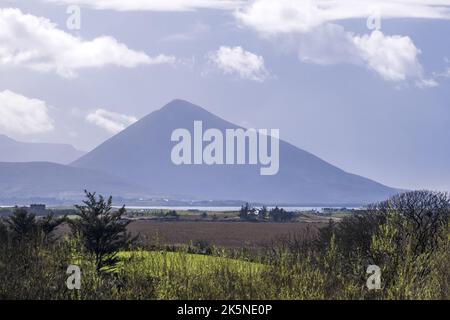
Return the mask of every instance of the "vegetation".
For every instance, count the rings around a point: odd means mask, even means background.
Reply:
[[[256,209],[249,205],[251,204],[247,203],[246,204],[241,206],[241,208],[239,212],[239,216],[241,220],[256,220],[256,214],[255,216],[256,210]]]
[[[253,207],[248,203],[244,204],[246,205],[242,205],[239,214],[240,219],[246,221],[258,221],[285,222],[290,222],[294,221],[297,216],[295,212],[287,211],[282,208],[276,207],[270,210],[269,210],[264,206],[259,210]]]
[[[280,208],[276,207],[271,210],[270,210],[268,214],[271,221],[278,222],[288,222],[293,221],[295,217],[295,214],[296,213],[287,211],[282,208]]]
[[[82,245],[88,254],[92,254],[94,257],[96,271],[107,270],[114,267],[118,261],[117,254],[121,248],[125,248],[131,244],[133,240],[126,229],[127,225],[132,221],[126,221],[121,218],[126,212],[124,206],[117,211],[112,212],[112,196],[106,200],[100,195],[97,200],[96,194],[85,191],[87,200],[83,201],[85,205],[76,207],[78,211],[76,215],[78,219],[69,220],[69,224],[71,228],[73,235],[81,240]]]
[[[44,227],[51,218],[39,219],[17,208],[13,216],[0,223],[0,299],[19,299],[450,299],[450,226],[449,222],[450,200],[447,194],[434,192],[418,191],[405,193],[370,207],[364,212],[346,217],[340,223],[331,222],[319,232],[310,234],[306,231],[277,240],[259,251],[227,250],[199,241],[173,252],[157,249],[152,250],[132,241],[126,234],[126,224],[121,217],[125,214],[125,208],[111,213],[110,201],[89,193],[83,206],[78,207],[78,217],[71,222],[72,234],[60,239],[53,238],[55,229]],[[82,271],[82,290],[69,290],[65,285],[67,267],[71,264],[79,265]],[[381,290],[370,290],[366,287],[367,275],[366,270],[369,265],[378,265],[381,271]]]

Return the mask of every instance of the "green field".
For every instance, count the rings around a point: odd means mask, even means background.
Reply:
[[[191,299],[252,298],[258,294],[254,291],[264,269],[262,264],[231,258],[193,254],[182,252],[168,252],[160,251],[154,252],[144,251],[120,252],[121,262],[118,269],[119,273],[125,274],[133,279],[153,279],[153,298],[160,299]]]
[[[159,277],[163,275],[166,270],[181,271],[189,275],[193,275],[198,276],[212,273],[225,266],[232,272],[247,275],[255,274],[261,271],[263,267],[262,264],[235,259],[230,258],[180,252],[152,251],[124,251],[119,253],[121,261],[118,267],[123,268],[127,271],[131,268],[136,268],[149,276]],[[126,263],[131,261],[132,264]]]

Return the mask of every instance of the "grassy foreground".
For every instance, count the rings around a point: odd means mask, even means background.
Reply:
[[[75,232],[58,240],[52,239],[50,230],[54,220],[35,221],[30,215],[19,214],[5,224],[0,222],[0,299],[222,299],[446,299],[450,299],[450,230],[449,215],[450,201],[445,194],[427,193],[412,193],[398,196],[362,214],[345,218],[339,223],[332,222],[313,236],[307,234],[307,230],[276,241],[258,250],[206,248],[196,251],[190,246],[169,249],[149,247],[141,243],[128,244],[117,251],[109,251],[100,260],[98,252],[105,252],[104,237],[92,251],[92,239],[118,228],[121,233],[124,227],[122,222],[107,224],[105,231],[88,233],[88,237],[82,237],[82,232]],[[66,284],[68,279],[67,268],[75,263],[81,270],[81,289],[71,291]],[[366,286],[369,276],[367,272],[369,266],[379,268],[381,279],[379,290],[371,290]],[[101,220],[87,220],[86,228],[96,227]],[[117,247],[116,232],[110,245]]]
[[[371,245],[373,252],[377,257],[382,273],[382,290],[368,290],[366,286],[366,267],[368,262],[356,252],[351,256],[346,256],[341,250],[339,241],[334,238],[324,251],[297,247],[295,239],[282,244],[277,244],[256,256],[234,253],[232,257],[223,251],[219,251],[210,256],[181,252],[170,252],[134,250],[119,253],[120,261],[115,270],[99,274],[95,270],[94,258],[80,250],[75,240],[66,239],[50,249],[41,247],[21,248],[21,253],[7,256],[9,262],[5,264],[5,251],[1,252],[2,256],[0,267],[0,299],[7,299],[213,299],[401,299],[450,299],[450,272],[448,266],[450,259],[450,235],[440,243],[438,249],[432,254],[414,256],[411,250],[400,256],[395,250],[397,243],[391,229],[385,228],[382,234],[373,238]],[[66,267],[74,262],[82,268],[81,290],[68,290],[66,286]]]

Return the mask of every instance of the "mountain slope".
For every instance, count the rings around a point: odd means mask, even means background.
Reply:
[[[125,182],[121,179],[102,172],[88,169],[78,168],[68,166],[45,162],[13,163],[6,163],[0,162],[0,199],[21,198],[21,199],[28,198],[37,197],[59,199],[81,199],[83,196],[83,190],[96,191],[101,194],[108,195],[117,195],[133,197],[146,194],[143,188]]]
[[[204,129],[217,128],[223,132],[227,129],[233,129],[238,127],[186,101],[174,100],[161,109],[148,115],[102,144],[76,161],[72,165],[78,167],[105,171],[146,186],[151,186],[160,193],[182,196],[191,196],[202,199],[237,199],[270,203],[323,204],[365,203],[383,199],[394,193],[395,190],[365,178],[345,172],[311,154],[283,141],[280,141],[280,168],[277,175],[263,177],[259,173],[259,166],[251,165],[185,165],[177,166],[172,163],[170,156],[175,142],[171,142],[171,135],[174,129],[185,128],[192,130],[194,121],[202,120]]]
[[[4,135],[0,135],[0,162],[21,162],[44,161],[63,164],[67,164],[77,159],[85,154],[85,153],[74,148],[73,146],[65,144],[41,143],[29,143],[16,141]]]

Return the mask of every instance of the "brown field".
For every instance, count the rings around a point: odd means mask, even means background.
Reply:
[[[312,232],[325,224],[320,222],[314,223],[266,223],[242,222],[204,222],[198,221],[194,222],[182,221],[164,221],[136,220],[129,225],[130,232],[134,234],[138,233],[145,238],[157,241],[161,244],[168,245],[173,245],[188,244],[197,240],[207,241],[211,244],[218,246],[231,248],[246,247],[256,247],[281,237],[300,233],[305,234],[308,228]]]

